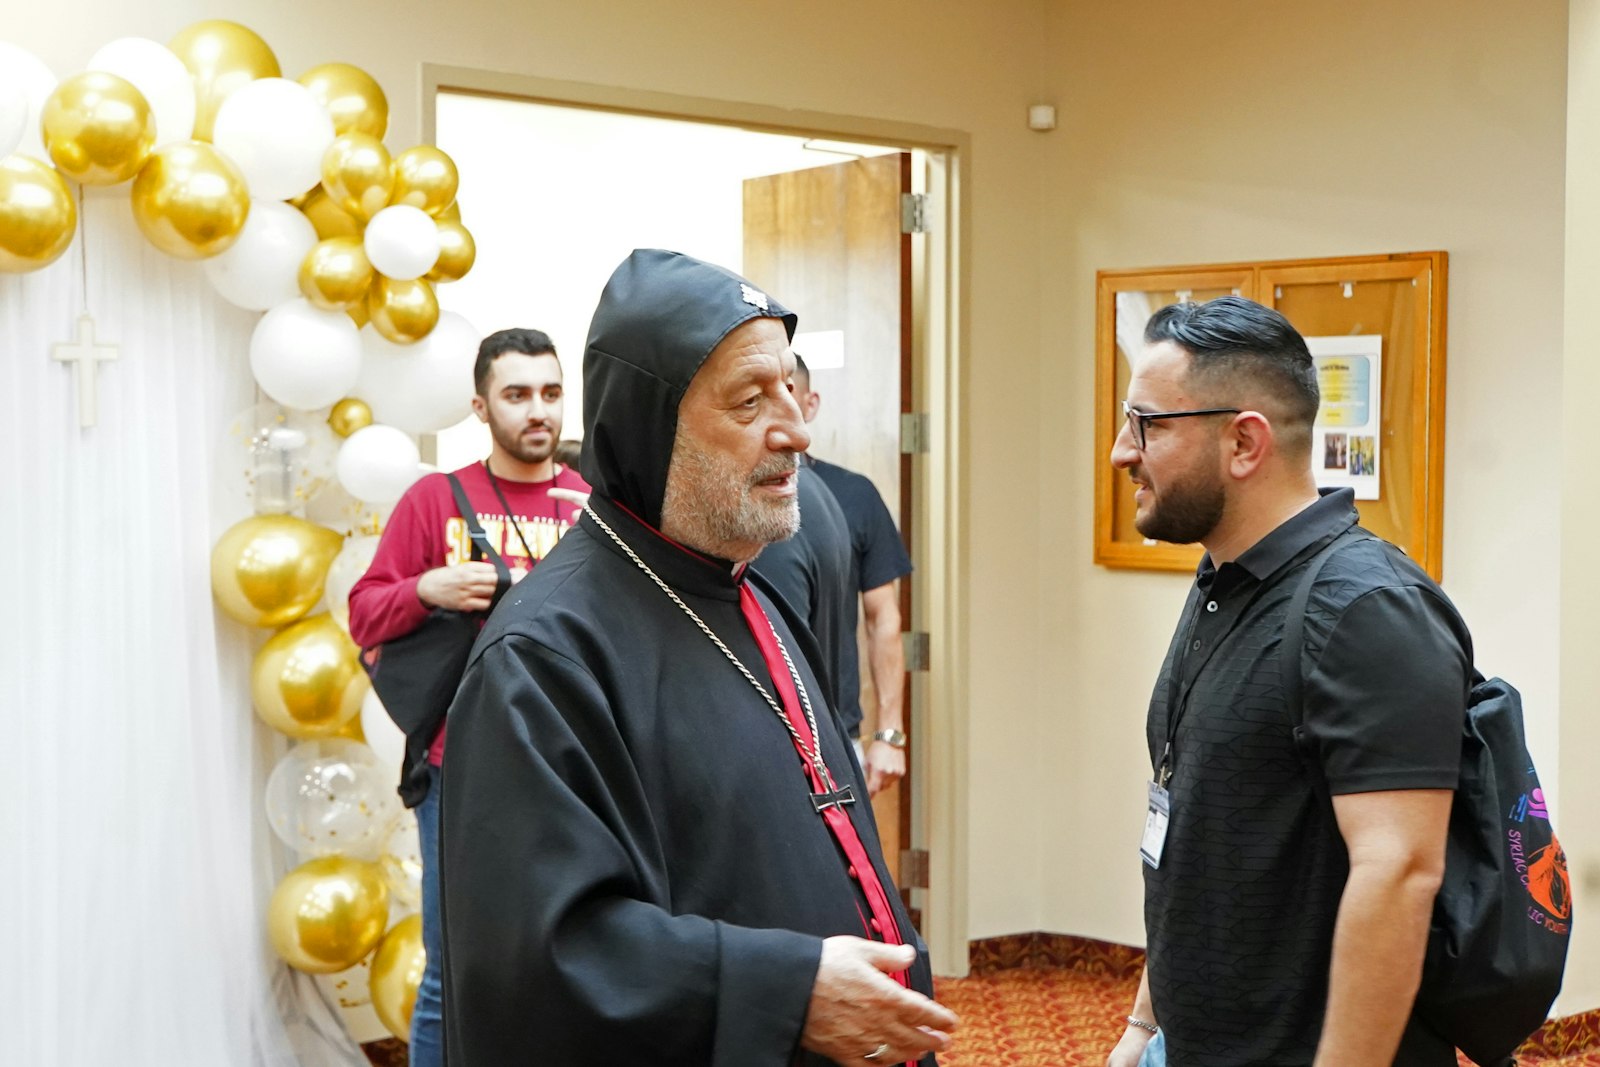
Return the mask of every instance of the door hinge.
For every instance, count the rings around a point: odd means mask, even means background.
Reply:
[[[903,849],[900,856],[900,867],[897,882],[901,888],[929,888],[929,854],[925,849]]]
[[[908,412],[901,415],[900,450],[902,454],[924,454],[929,452],[931,446],[929,417],[925,412]]]
[[[913,193],[903,193],[901,199],[901,233],[906,234],[917,234],[930,232],[932,223],[930,198],[927,194]]]
[[[930,636],[928,632],[918,631],[909,631],[902,634],[905,667],[906,671],[926,671],[930,669]]]

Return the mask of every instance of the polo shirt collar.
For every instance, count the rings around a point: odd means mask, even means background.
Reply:
[[[1359,521],[1352,488],[1319,488],[1317,501],[1284,522],[1240,555],[1234,563],[1258,581],[1264,581],[1312,545],[1331,539]],[[1208,552],[1202,559],[1197,572],[1198,579],[1206,585],[1217,571]]]

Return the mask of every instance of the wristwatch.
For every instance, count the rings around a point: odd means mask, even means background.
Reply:
[[[907,736],[903,731],[896,729],[888,729],[878,731],[872,735],[872,740],[884,742],[897,749],[905,749],[907,742]]]

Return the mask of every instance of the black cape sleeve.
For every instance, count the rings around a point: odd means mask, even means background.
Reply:
[[[480,650],[467,671],[451,711],[442,788],[441,879],[445,939],[444,996],[448,1061],[452,1067],[499,1067],[511,1063],[741,1067],[787,1067],[794,1059],[820,957],[821,939],[792,931],[749,928],[673,912],[671,887],[640,778],[602,687],[581,665],[526,638],[508,635]],[[677,753],[680,758],[705,758],[705,753]]]

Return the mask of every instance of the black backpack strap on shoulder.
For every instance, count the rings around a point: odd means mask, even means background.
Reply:
[[[1378,539],[1355,525],[1336,537],[1313,557],[1288,606],[1280,646],[1280,669],[1286,704],[1294,718],[1294,733],[1297,746],[1306,755],[1309,745],[1304,735],[1303,680],[1301,670],[1304,622],[1312,588],[1323,567],[1336,552],[1353,543]]]
[[[454,473],[447,473],[459,515],[465,520],[471,545],[470,554],[473,561],[487,560],[495,567],[497,574],[497,586],[491,602],[491,611],[512,585],[508,566],[490,543],[460,481]]]

